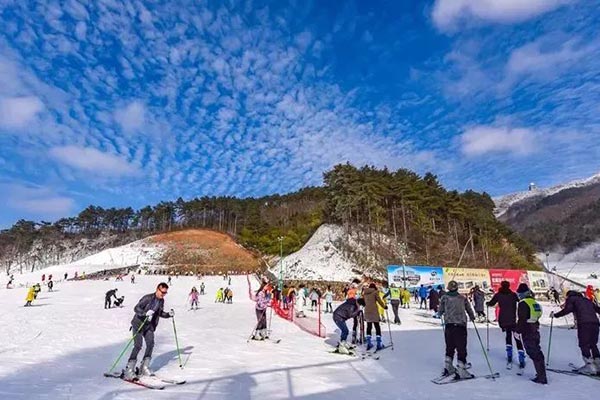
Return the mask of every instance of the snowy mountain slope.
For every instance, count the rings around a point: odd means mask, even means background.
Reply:
[[[248,300],[245,277],[233,277],[234,305],[213,303],[214,292],[225,283],[218,277],[206,278],[207,295],[200,298],[200,310],[187,312],[186,297],[192,285],[200,286],[195,278],[180,277],[174,280],[166,299],[166,308],[174,308],[180,344],[186,364],[183,370],[179,369],[171,320],[161,320],[156,333],[156,343],[152,365],[159,375],[186,379],[188,383],[158,392],[102,376],[119,354],[130,336],[128,329],[135,301],[142,295],[153,291],[161,277],[140,275],[138,283],[99,281],[78,281],[59,284],[55,293],[41,292],[35,307],[22,308],[26,289],[2,290],[0,321],[0,351],[3,361],[0,365],[0,396],[11,400],[62,399],[92,400],[161,399],[195,400],[260,399],[338,400],[344,398],[408,399],[441,398],[448,400],[469,398],[506,400],[507,396],[549,400],[571,398],[586,398],[597,388],[597,381],[584,377],[574,377],[549,373],[550,384],[544,387],[528,382],[533,373],[530,361],[525,376],[520,377],[504,369],[504,334],[493,326],[490,330],[490,362],[502,376],[496,381],[481,379],[444,386],[433,385],[429,380],[439,374],[443,361],[443,334],[440,325],[418,309],[400,310],[404,325],[391,327],[395,350],[384,350],[380,360],[358,360],[328,353],[329,345],[339,340],[331,317],[325,314],[322,319],[327,326],[328,338],[324,340],[303,332],[293,324],[274,316],[272,320],[273,337],[282,338],[281,344],[246,341],[256,323],[253,303]],[[575,331],[555,328],[564,322],[555,320],[551,361],[552,367],[563,368],[570,362],[580,362]],[[480,375],[489,372],[475,332],[469,328],[468,351],[473,373]],[[103,310],[103,298],[105,291],[114,287],[125,296],[125,308]],[[542,347],[546,350],[549,321],[544,317],[542,331]],[[553,308],[546,304],[544,308],[546,317]],[[389,336],[385,331],[384,340],[389,343]]]
[[[587,178],[576,180],[544,189],[537,189],[509,194],[502,196],[494,197],[493,199],[496,205],[495,214],[497,218],[502,217],[510,207],[526,200],[542,198],[551,196],[564,190],[575,188],[579,188],[600,183],[600,173]]]

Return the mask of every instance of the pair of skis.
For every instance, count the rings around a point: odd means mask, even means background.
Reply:
[[[153,376],[145,377],[147,376],[141,376],[134,379],[124,379],[124,372],[118,373],[104,373],[104,377],[120,379],[126,382],[134,384],[143,387],[154,390],[161,390],[165,389],[168,385],[181,385],[187,382],[184,380],[178,380]]]
[[[471,377],[473,378],[458,378],[454,375],[445,376],[443,375],[437,378],[432,379],[431,382],[438,385],[442,385],[461,382],[466,382],[474,380],[483,378],[488,379],[495,379],[501,376],[498,372],[486,375],[476,376]]]
[[[600,375],[591,375],[579,372],[577,370],[579,367],[572,363],[569,363],[569,368],[571,368],[571,370],[566,370],[550,368],[546,368],[547,371],[549,371],[566,375],[575,376],[583,376],[598,380],[600,380]]]

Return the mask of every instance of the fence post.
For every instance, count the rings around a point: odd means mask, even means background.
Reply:
[[[318,302],[318,336],[321,337],[321,300],[319,297]]]

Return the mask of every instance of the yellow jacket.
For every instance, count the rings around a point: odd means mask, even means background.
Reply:
[[[26,299],[27,302],[31,302],[34,300],[35,296],[35,290],[33,286],[29,288]]]
[[[378,311],[380,316],[384,316],[385,314],[385,310],[378,302],[377,305]],[[381,291],[379,291],[378,294],[380,299],[382,300],[383,304],[386,304],[386,300],[384,298],[384,293]]]
[[[407,303],[410,302],[411,296],[410,291],[406,289],[403,289],[401,295],[403,303]]]

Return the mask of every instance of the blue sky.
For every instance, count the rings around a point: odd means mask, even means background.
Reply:
[[[303,186],[321,184],[322,172],[341,162],[436,172],[444,185],[461,190],[471,188],[497,195],[524,189],[531,180],[543,186],[593,174],[600,171],[600,9],[595,1],[561,0],[297,1],[101,1],[0,2],[0,226],[7,226],[20,218],[49,219],[75,214],[88,204],[138,207],[164,200],[209,195],[255,196],[293,191]]]

